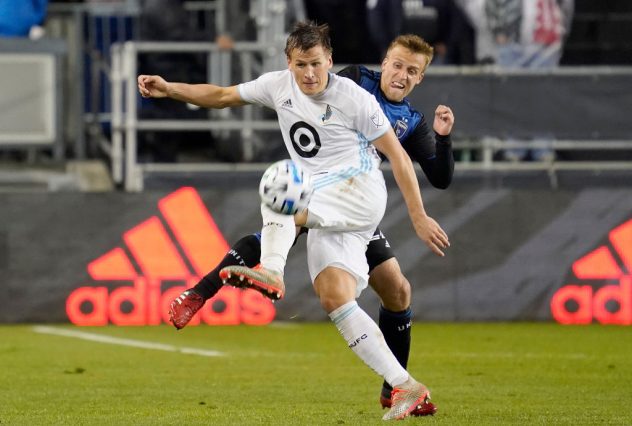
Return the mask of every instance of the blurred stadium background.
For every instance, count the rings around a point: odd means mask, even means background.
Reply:
[[[73,417],[41,411],[51,396],[26,385],[22,371],[39,371],[50,348],[55,368],[64,370],[62,395],[89,362],[105,368],[115,390],[126,354],[111,355],[114,365],[102,366],[93,347],[76,346],[72,355],[43,337],[22,339],[32,331],[23,324],[63,324],[47,334],[73,333],[74,326],[134,326],[167,324],[167,303],[215,265],[233,241],[259,227],[257,183],[267,164],[286,156],[274,115],[252,106],[237,110],[205,111],[166,101],[141,100],[136,91],[137,73],[159,73],[173,80],[231,85],[284,66],[283,43],[292,20],[305,16],[327,20],[318,6],[331,10],[336,69],[355,61],[379,66],[378,49],[366,42],[371,31],[356,20],[365,15],[365,1],[223,0],[204,1],[100,0],[50,1],[44,19],[24,37],[0,37],[0,270],[1,357],[14,366],[10,381],[37,395],[23,410],[20,389],[14,393],[0,422],[39,424],[73,423]],[[443,401],[468,400],[446,424],[474,423],[579,424],[585,412],[587,424],[630,424],[623,412],[630,386],[621,381],[630,371],[620,327],[632,325],[632,57],[632,3],[628,0],[576,0],[559,66],[549,69],[505,69],[476,56],[473,24],[454,43],[465,51],[456,59],[438,55],[421,86],[411,95],[412,103],[427,113],[440,103],[451,105],[457,118],[453,136],[456,162],[454,183],[447,191],[434,190],[419,172],[426,207],[449,234],[452,245],[444,259],[435,258],[413,234],[404,205],[385,165],[391,195],[383,227],[413,288],[413,311],[419,327],[414,342],[435,342],[439,355],[416,350],[411,361],[430,366],[432,383],[451,383]],[[275,305],[251,292],[225,288],[194,322],[217,326],[277,324],[269,333],[279,333],[285,322],[318,322],[327,320],[309,284],[303,242],[298,243],[287,262],[287,297]],[[572,410],[540,411],[541,379],[516,392],[503,388],[482,408],[478,404],[497,359],[501,359],[508,388],[516,365],[554,370],[578,378],[569,385],[562,376],[544,381],[562,405],[573,392]],[[440,50],[450,43],[443,6],[463,4],[457,0],[434,1],[404,0],[404,29],[422,35]],[[183,419],[169,410],[186,409],[186,387],[179,383],[178,391],[156,399],[174,398],[168,408],[152,414],[152,400],[141,403],[147,417],[127,417],[103,407],[102,423],[177,422]],[[224,326],[205,333],[202,325],[184,336],[186,344],[204,347],[209,337],[234,356],[245,339],[228,343]],[[230,413],[245,424],[282,424],[292,404],[281,398],[280,411],[264,405],[254,418],[235,409]],[[161,341],[163,327],[103,328],[110,337]],[[161,359],[138,372],[128,393],[156,371],[167,371],[181,361]],[[507,331],[492,345],[498,322],[544,323],[545,345],[529,324]],[[376,318],[379,302],[368,289],[358,301]],[[506,153],[519,149],[546,149],[548,156],[512,158]],[[317,408],[304,406],[296,424],[316,424]],[[556,323],[583,325],[589,333],[564,334]],[[180,378],[200,363],[188,360],[176,371]],[[90,401],[81,406],[81,422],[91,423]],[[488,361],[474,371],[469,350]],[[57,380],[36,372],[40,389]],[[188,414],[189,423],[208,421],[207,414]],[[582,375],[564,370],[580,358]],[[213,413],[216,424],[235,424],[218,412]],[[337,422],[363,422],[363,412]],[[258,357],[248,352],[242,361],[254,366]],[[448,334],[429,322],[450,323]],[[299,358],[291,354],[281,363],[294,366]],[[471,333],[471,339],[454,346],[460,335]],[[613,409],[604,419],[602,408],[610,402]],[[230,392],[235,403],[243,402],[239,393]],[[264,373],[256,386],[270,384]],[[457,327],[476,322],[476,330]],[[441,370],[447,359],[453,370]],[[235,367],[225,359],[225,372]],[[171,335],[163,341],[179,345]],[[19,354],[30,348],[33,358]],[[313,395],[328,394],[325,386]],[[10,10],[18,0],[6,0]],[[471,417],[475,411],[489,420]],[[28,409],[42,416],[29,418]],[[493,417],[508,406],[505,416]]]

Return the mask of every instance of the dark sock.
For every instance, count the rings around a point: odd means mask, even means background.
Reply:
[[[379,314],[379,327],[383,334],[386,342],[389,347],[402,367],[406,368],[408,361],[410,349],[412,318],[412,312],[410,307],[403,311],[397,312],[390,311],[381,306]],[[383,396],[390,398],[390,392],[393,388],[386,382],[383,383]]]
[[[219,275],[219,271],[226,266],[239,265],[250,267],[256,266],[260,260],[260,240],[258,234],[252,234],[242,238],[232,246],[220,263],[194,286],[194,290],[206,300],[212,298],[222,287],[222,281]]]

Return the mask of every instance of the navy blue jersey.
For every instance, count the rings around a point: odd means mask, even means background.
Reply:
[[[392,102],[386,99],[380,88],[380,84],[381,72],[370,70],[362,66],[358,66],[360,74],[360,79],[356,83],[376,97],[382,108],[397,136],[400,142],[409,137],[411,133],[422,121],[423,115],[412,107],[406,98],[401,102]]]
[[[454,162],[451,145],[451,140],[449,135],[444,136],[436,134],[428,125],[423,114],[414,109],[405,97],[401,103],[388,100],[380,89],[381,72],[370,70],[363,66],[357,65],[351,65],[342,70],[337,74],[351,79],[370,93],[377,99],[403,147],[411,158],[418,162],[431,184],[438,188],[444,189],[448,187],[452,179],[454,167]]]

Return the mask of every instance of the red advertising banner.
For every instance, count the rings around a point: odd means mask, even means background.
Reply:
[[[168,322],[168,310],[170,302],[184,290],[194,285],[221,261],[229,247],[213,218],[194,188],[183,187],[161,199],[158,203],[159,215],[153,216],[123,233],[124,247],[116,247],[86,265],[88,273],[97,285],[80,287],[71,292],[66,301],[66,312],[69,320],[76,325],[94,326],[111,324],[122,325],[155,325]],[[210,325],[267,324],[274,319],[276,312],[272,302],[255,291],[225,287],[192,319],[190,326],[203,322]],[[107,287],[98,285],[100,281],[115,282],[121,284],[111,291]],[[163,285],[170,282],[180,282],[184,284],[169,287],[163,290]]]
[[[571,268],[578,282],[562,286],[553,296],[550,303],[552,316],[558,322],[564,324],[590,324],[594,320],[603,324],[611,324],[628,325],[632,324],[632,219],[611,230],[608,235],[608,243],[600,246],[574,262]],[[594,282],[601,284],[601,288],[595,288]],[[581,280],[587,283],[582,285]]]

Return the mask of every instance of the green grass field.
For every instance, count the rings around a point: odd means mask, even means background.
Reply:
[[[172,327],[80,328],[64,325],[40,329],[30,325],[0,326],[0,424],[17,425],[55,424],[89,425],[380,425],[383,412],[377,403],[381,380],[348,349],[332,324],[297,324],[274,324],[264,327],[192,327],[176,332]],[[482,425],[517,424],[534,425],[590,425],[603,424],[632,425],[632,330],[624,327],[572,327],[549,324],[418,324],[414,324],[410,371],[428,386],[439,411],[434,417],[408,418],[403,424]],[[202,350],[206,353],[182,353],[183,348]],[[70,336],[52,334],[66,331],[83,334]],[[151,348],[133,347],[126,344],[151,344]],[[104,335],[108,342],[90,340]],[[208,356],[212,350],[223,353],[219,356]]]

